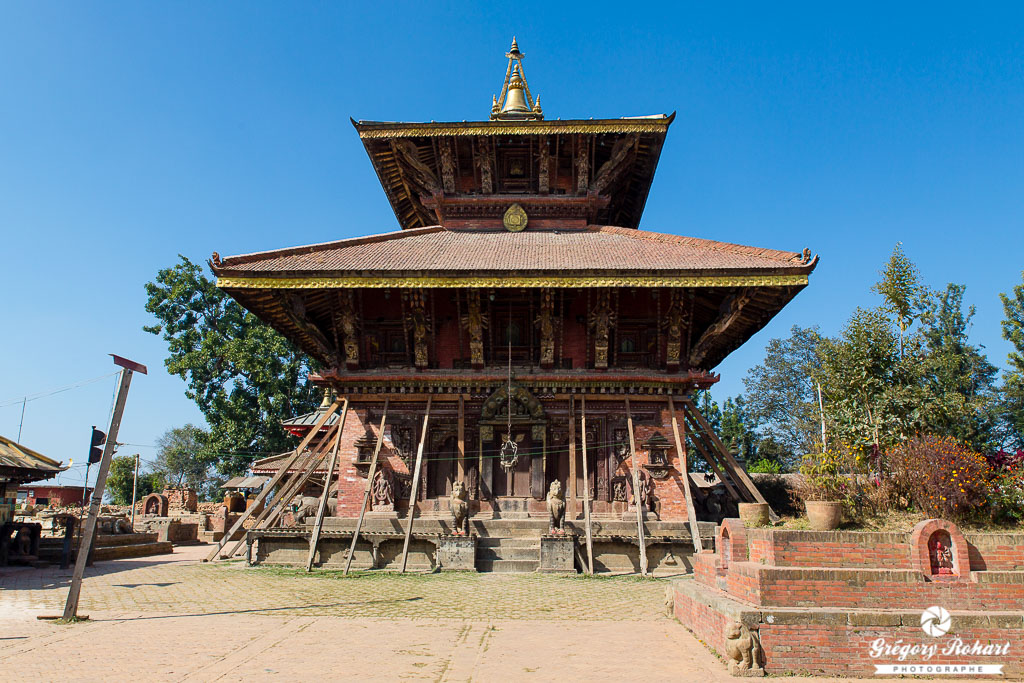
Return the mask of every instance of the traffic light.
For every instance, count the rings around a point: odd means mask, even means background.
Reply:
[[[106,441],[106,434],[92,426],[91,442],[88,459],[88,464],[95,464],[100,462],[102,458],[102,447]]]

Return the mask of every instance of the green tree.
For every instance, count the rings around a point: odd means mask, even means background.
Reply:
[[[192,424],[188,424],[182,427],[178,427],[167,430],[157,441],[157,454],[155,470],[169,486],[180,487],[186,486],[198,490],[204,485],[215,458],[208,454],[206,445],[209,435],[206,431]]]
[[[1011,343],[1012,349],[1008,356],[1009,369],[1004,375],[999,404],[999,418],[1004,444],[1009,447],[1024,450],[1024,272],[1022,272],[1022,284],[1015,286],[1010,294],[1000,293],[1005,317],[1001,324],[1003,337]]]
[[[201,267],[181,255],[180,262],[173,267],[160,270],[155,280],[145,285],[147,296],[146,310],[157,318],[157,324],[143,328],[168,342],[169,357],[164,361],[168,371],[183,378],[187,384],[186,395],[198,405],[206,420],[210,432],[205,444],[209,453],[250,453],[250,457],[220,457],[217,467],[224,474],[239,474],[259,455],[283,451],[294,446],[293,440],[281,426],[281,421],[314,410],[318,403],[318,390],[306,379],[311,368],[309,359],[294,345],[217,288]]]
[[[111,461],[105,486],[105,493],[113,504],[120,505],[131,505],[132,493],[135,470],[135,455],[124,455],[122,456],[114,456]],[[136,500],[140,500],[146,496],[162,488],[159,478],[150,472],[140,471],[137,485]]]
[[[935,435],[952,437],[979,451],[985,450],[993,445],[995,414],[993,407],[997,369],[978,348],[969,342],[968,333],[975,309],[972,305],[964,310],[963,301],[965,286],[949,283],[944,291],[930,293],[922,299],[920,318],[924,349],[921,381],[924,394],[921,407],[921,419],[924,431]]]
[[[899,354],[903,355],[905,337],[909,328],[916,319],[921,296],[925,293],[925,289],[921,283],[919,270],[902,250],[902,243],[897,243],[885,268],[881,273],[882,279],[872,287],[872,290],[882,295],[886,309],[894,315],[899,334]]]
[[[922,397],[916,378],[919,374],[920,355],[916,348],[905,356],[901,355],[899,334],[887,310],[879,308],[869,309],[857,308],[837,339],[823,339],[819,347],[820,368],[816,378],[822,383],[830,442],[835,438],[862,452],[876,448],[887,448],[919,425],[919,409]]]
[[[724,444],[733,451],[749,461],[755,456],[757,437],[752,427],[751,419],[747,411],[744,397],[741,395],[734,398],[727,397],[722,406],[719,435]]]
[[[768,449],[762,455],[774,454],[779,461],[790,468],[804,453],[809,453],[820,447],[820,421],[815,380],[821,363],[818,351],[822,338],[816,327],[805,328],[794,325],[788,338],[769,340],[764,361],[751,369],[743,380],[746,390],[745,408],[751,426],[757,431],[760,441],[769,443],[759,446],[759,450]]]

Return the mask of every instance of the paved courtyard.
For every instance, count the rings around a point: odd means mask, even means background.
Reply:
[[[98,563],[86,575],[79,612],[91,616],[88,622],[68,626],[37,620],[36,615],[61,613],[70,570],[14,568],[0,569],[0,667],[9,677],[30,680],[211,680],[392,680],[403,678],[437,681],[590,680],[700,681],[731,680],[722,663],[664,611],[666,581],[631,577],[599,578],[489,574],[402,575],[377,573],[343,577],[333,572],[308,575],[292,570],[265,568],[247,569],[241,563],[199,564],[208,547],[178,547],[173,555]]]

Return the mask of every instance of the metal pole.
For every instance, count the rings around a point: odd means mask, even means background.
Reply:
[[[146,374],[146,367],[115,357],[115,363],[122,366],[120,383],[111,420],[98,471],[97,478],[80,543],[75,566],[63,615],[65,621],[76,617],[82,581],[87,560],[95,534],[105,484],[113,452],[116,447],[117,437],[134,369]],[[130,363],[133,368],[126,365]]]
[[[131,520],[132,530],[134,531],[136,497],[137,493],[137,483],[140,460],[140,454],[135,454],[135,463],[133,483],[133,488],[131,508]]]
[[[817,388],[820,415],[821,421],[822,452],[827,451],[826,429],[825,418],[823,410],[822,390],[819,382]]]

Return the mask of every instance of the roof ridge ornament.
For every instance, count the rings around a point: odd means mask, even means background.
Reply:
[[[515,35],[512,40],[511,48],[505,55],[508,60],[508,64],[500,97],[492,97],[492,104],[490,116],[490,120],[543,120],[543,114],[539,100],[539,95],[534,99],[527,84],[523,67],[522,60],[525,56],[519,49]]]

